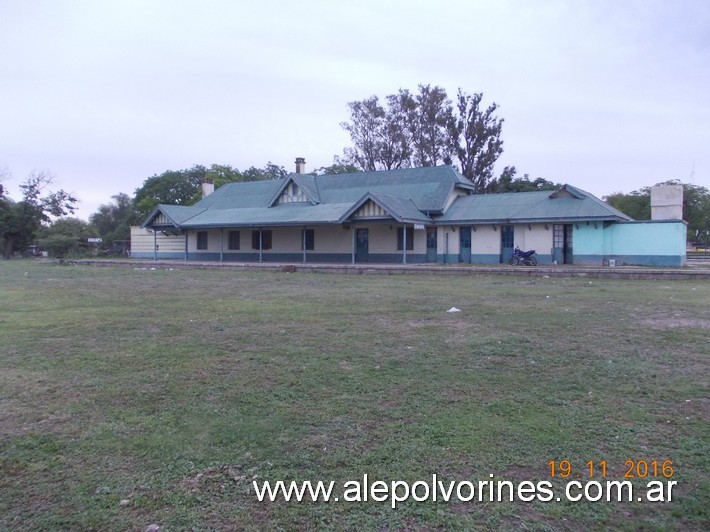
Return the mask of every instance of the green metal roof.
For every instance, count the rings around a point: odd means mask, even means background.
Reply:
[[[615,221],[630,220],[629,217],[588,193],[566,185],[559,190],[554,192],[546,191],[481,195],[458,197],[443,216],[437,218],[436,222],[443,224],[470,223],[506,223],[510,222],[527,223],[550,221]]]
[[[178,229],[216,227],[246,227],[333,224],[346,222],[369,200],[379,204],[393,219],[403,223],[445,224],[488,223],[521,223],[565,221],[626,221],[630,218],[587,192],[568,185],[554,191],[459,196],[442,215],[446,202],[456,188],[471,192],[473,186],[451,166],[441,166],[387,171],[317,176],[296,174],[278,180],[230,183],[221,187],[192,206],[159,205],[146,219],[142,227],[174,226]],[[278,204],[280,195],[292,180],[305,194],[309,202]],[[160,224],[156,222],[160,214],[165,215]]]
[[[205,210],[182,224],[182,228],[231,227],[289,226],[299,225],[338,224],[353,204],[348,203],[340,204],[323,204],[313,205],[309,203],[292,204],[280,205],[276,207],[252,207],[229,209],[211,209]]]
[[[268,208],[270,200],[279,188],[285,184],[285,179],[272,180],[228,183],[222,186],[206,197],[194,204],[194,207],[198,207],[210,209],[229,209],[255,207],[259,206]]]
[[[473,190],[473,186],[451,166],[432,167],[401,169],[397,170],[318,176],[316,182],[321,201],[325,203],[336,202],[355,202],[370,192],[410,199],[421,212],[442,212],[449,195],[455,187]]]

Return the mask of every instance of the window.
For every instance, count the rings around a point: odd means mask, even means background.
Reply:
[[[301,250],[304,250],[304,240],[305,238],[305,250],[314,250],[314,229],[306,229],[302,231],[301,242]]]
[[[228,236],[228,250],[240,250],[240,231],[229,231]]]
[[[414,250],[414,231],[413,227],[406,227],[406,250]],[[404,228],[401,227],[397,229],[397,250],[403,250]]]
[[[272,248],[272,230],[256,230],[252,232],[252,249],[258,250],[260,249],[264,250],[268,250]],[[260,247],[260,232],[261,234],[261,245]]]
[[[553,227],[553,247],[556,248],[560,248],[560,249],[564,247],[564,226],[560,224],[554,224]]]
[[[207,250],[208,248],[208,232],[206,231],[198,231],[197,234],[197,249],[200,250]]]

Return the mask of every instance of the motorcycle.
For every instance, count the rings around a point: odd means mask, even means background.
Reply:
[[[516,246],[511,257],[509,261],[509,265],[517,265],[522,264],[528,266],[536,266],[538,263],[535,250],[521,251],[518,246]]]

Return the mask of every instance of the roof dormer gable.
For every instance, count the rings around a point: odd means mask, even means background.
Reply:
[[[272,206],[299,203],[309,203],[314,205],[320,203],[314,176],[310,176],[293,174],[285,179],[284,183],[277,191],[269,205]]]

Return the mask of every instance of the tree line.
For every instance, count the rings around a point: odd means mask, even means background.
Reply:
[[[376,95],[346,104],[350,118],[339,125],[350,134],[351,145],[344,148],[342,156],[334,156],[332,165],[314,170],[313,175],[337,174],[452,164],[470,181],[477,193],[520,192],[557,189],[562,185],[539,177],[532,179],[527,173],[519,176],[515,166],[506,166],[497,177],[494,173],[495,165],[503,151],[502,131],[504,120],[497,115],[499,107],[495,102],[485,105],[482,93],[468,94],[459,88],[453,101],[442,87],[420,84],[416,91],[402,89],[381,99]],[[118,250],[130,239],[130,227],[141,223],[157,204],[189,205],[201,199],[201,182],[210,178],[217,187],[233,182],[284,178],[289,173],[282,167],[269,162],[263,168],[254,167],[241,171],[229,165],[213,164],[208,167],[196,165],[188,169],[167,171],[148,177],[132,196],[122,193],[112,196],[110,202],[100,206],[87,222],[69,216],[75,212],[76,198],[62,190],[50,191],[53,179],[49,173],[33,173],[22,183],[22,200],[14,201],[6,196],[0,183],[0,233],[3,257],[7,258],[33,244],[39,244],[57,256],[84,251],[90,236],[100,236],[102,251]],[[690,240],[710,230],[710,194],[706,188],[683,183],[685,191],[684,219],[689,223],[688,234]],[[603,199],[636,220],[650,219],[650,186],[628,194],[614,193]]]
[[[262,168],[251,167],[242,172],[228,165],[213,164],[209,167],[198,165],[182,170],[170,170],[147,178],[132,196],[122,193],[112,196],[109,203],[101,205],[96,212],[90,215],[88,222],[70,216],[76,212],[77,198],[62,189],[51,190],[55,177],[47,172],[32,172],[20,186],[22,197],[17,202],[6,195],[4,189],[0,184],[0,225],[1,251],[4,258],[11,258],[16,252],[33,253],[35,249],[41,248],[60,258],[70,254],[82,254],[90,251],[119,252],[129,240],[131,226],[140,224],[157,204],[189,205],[200,199],[202,180],[212,179],[216,187],[231,182],[282,178],[289,173],[283,168],[269,162]],[[88,238],[102,238],[99,245],[89,246]]]

